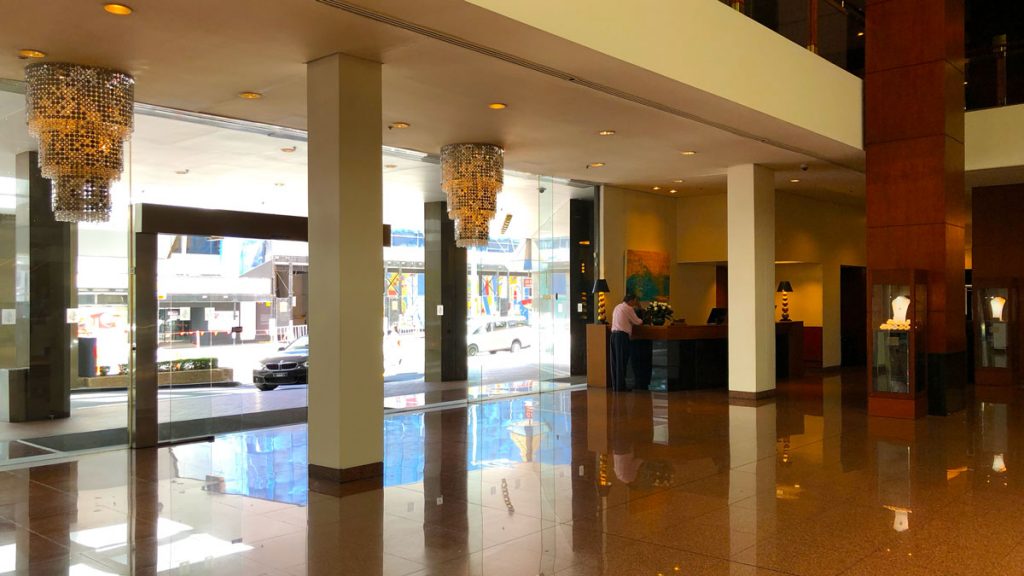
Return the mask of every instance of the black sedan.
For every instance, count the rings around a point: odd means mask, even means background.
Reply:
[[[308,380],[308,365],[309,355],[308,346],[309,340],[307,335],[299,338],[280,350],[281,354],[260,360],[260,368],[253,371],[253,383],[261,391],[275,390],[279,385],[306,384]]]

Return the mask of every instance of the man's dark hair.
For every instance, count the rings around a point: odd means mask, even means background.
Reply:
[[[627,303],[632,302],[637,300],[637,296],[635,294],[631,293],[627,293],[623,298],[623,302]]]

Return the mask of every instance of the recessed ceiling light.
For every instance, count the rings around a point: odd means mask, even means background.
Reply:
[[[18,51],[18,57],[22,59],[42,58],[46,57],[46,53],[38,50],[30,49],[22,49]]]
[[[396,164],[386,164],[385,163],[384,168],[389,169],[393,169],[398,167],[398,165]]]
[[[389,129],[406,129],[411,126],[409,123],[400,121],[398,122],[394,122],[389,125]]]
[[[499,102],[494,102],[487,105],[489,106],[487,107],[493,110],[502,110],[507,108],[507,104]]]
[[[677,192],[677,190],[675,189],[671,189],[670,192],[672,194],[676,194]]]
[[[297,150],[297,146],[291,146],[289,147],[284,147],[279,150],[284,153],[293,153]]]
[[[685,156],[689,156],[696,155],[697,152],[692,150],[685,150],[687,151],[682,151],[681,154]]]
[[[617,131],[613,130],[601,130],[598,134],[602,136],[608,136],[615,135]]]
[[[125,16],[129,15],[133,13],[133,9],[127,5],[115,3],[108,3],[104,5],[104,10],[109,13],[115,15],[121,16]]]
[[[672,181],[675,183],[682,183],[685,181],[682,179],[676,179]]]
[[[243,99],[254,100],[260,99],[264,96],[258,92],[248,91],[244,91],[239,93],[239,97]]]
[[[651,190],[658,191],[662,188],[659,186],[654,186]]]
[[[795,179],[790,179],[790,182],[793,183],[799,183],[800,181],[800,179],[797,179],[793,178]]]
[[[597,168],[604,167],[606,163],[602,162],[593,162],[595,163],[591,163],[586,167],[591,168]]]

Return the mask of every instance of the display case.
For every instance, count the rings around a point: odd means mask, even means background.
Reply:
[[[927,408],[926,388],[927,285],[927,273],[919,270],[871,270],[869,274],[869,358],[868,409],[870,415],[905,418],[917,418],[925,415]]]
[[[973,284],[974,304],[975,356],[975,383],[984,386],[1012,386],[1019,366],[1017,335],[1017,281],[1010,279],[976,279]]]

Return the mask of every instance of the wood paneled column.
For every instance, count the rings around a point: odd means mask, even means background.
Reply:
[[[868,0],[867,9],[865,140],[867,167],[866,187],[867,253],[868,269],[920,269],[928,271],[927,382],[930,414],[947,414],[963,407],[966,353],[964,294],[964,247],[965,213],[964,173],[963,0]]]

